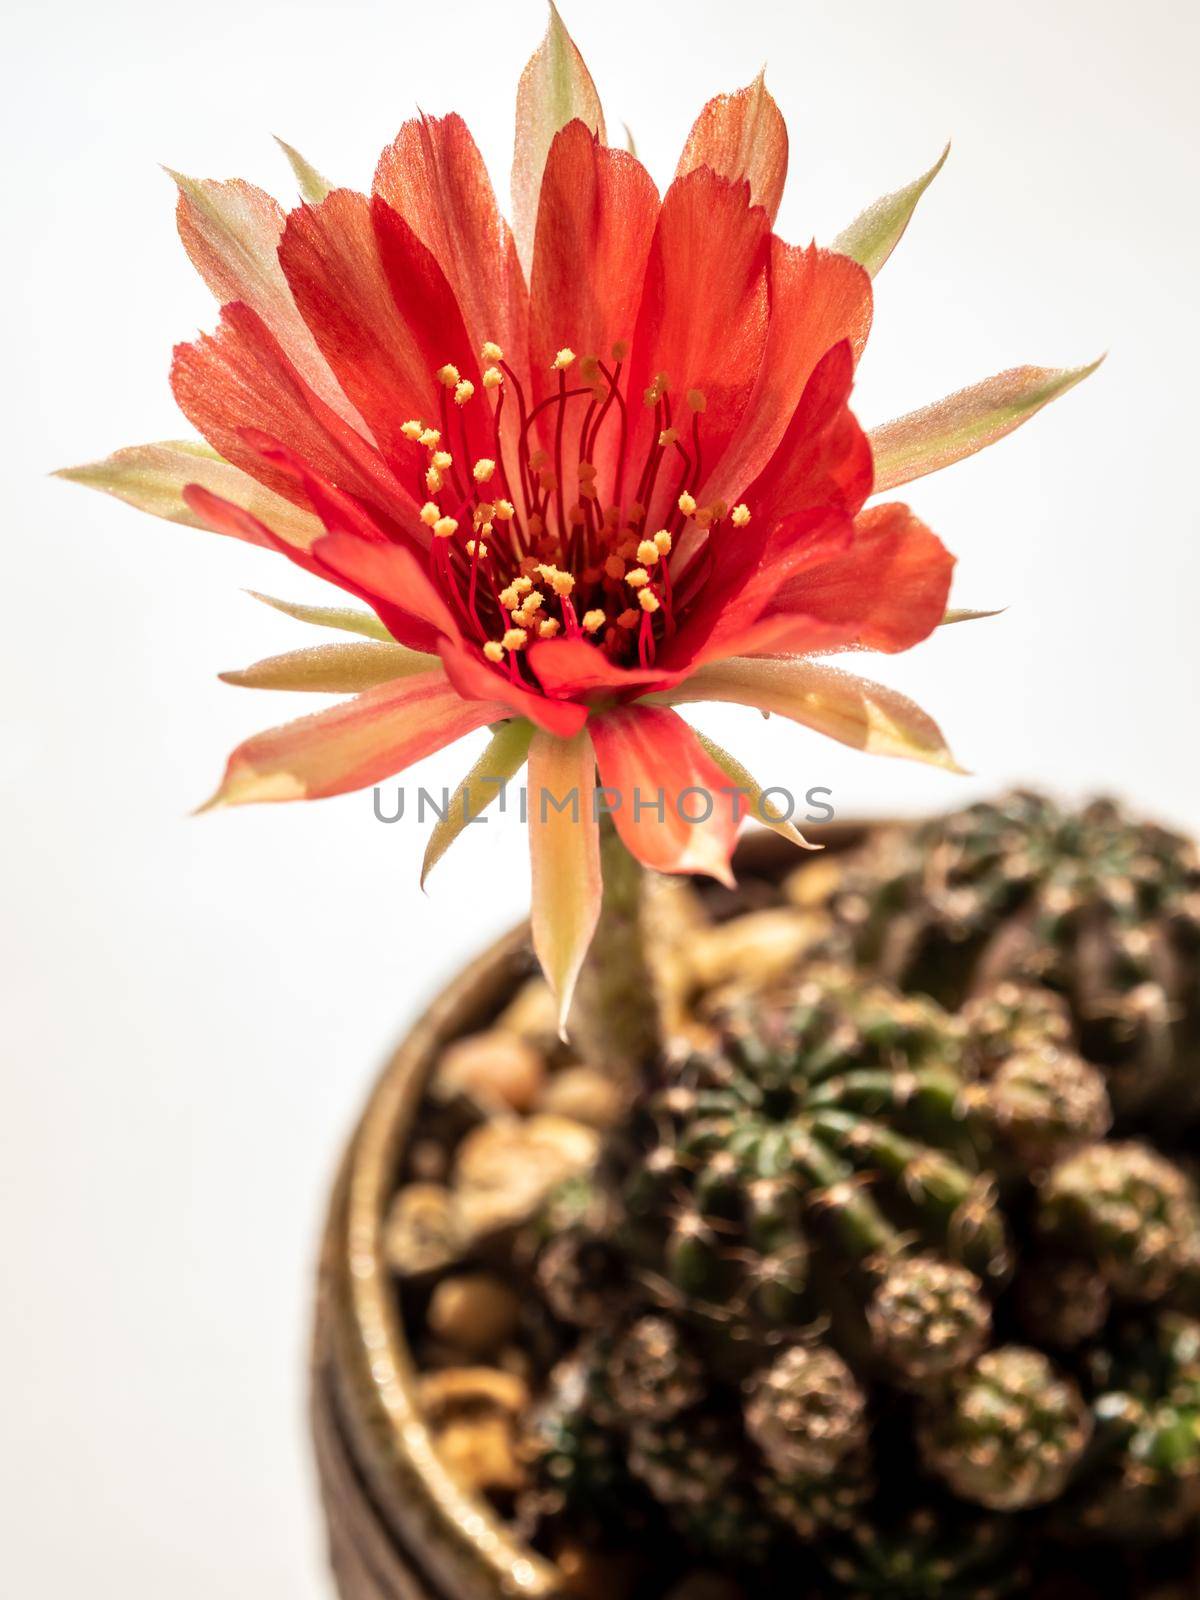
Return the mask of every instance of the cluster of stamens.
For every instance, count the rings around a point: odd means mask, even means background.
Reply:
[[[614,344],[608,362],[561,349],[551,365],[558,391],[532,408],[500,347],[489,340],[481,349],[482,396],[451,362],[436,371],[441,394],[440,424],[413,418],[401,431],[419,450],[420,518],[430,531],[429,562],[432,576],[453,607],[464,634],[517,681],[528,671],[521,653],[534,641],[561,637],[589,639],[614,663],[652,666],[659,643],[672,635],[711,568],[710,535],[723,520],[740,529],[751,520],[747,506],[697,502],[702,480],[701,421],[707,400],[697,388],[685,394],[691,424],[682,429],[674,420],[667,374],[659,374],[644,392],[643,403],[655,413],[651,442],[635,479],[629,457],[629,413],[621,379],[628,346]],[[492,454],[471,459],[464,408],[491,404]],[[611,482],[602,487],[594,458],[604,429],[618,430]],[[510,389],[518,412],[515,442],[501,424]],[[647,527],[651,507],[665,505],[656,528]],[[574,480],[577,497],[568,505],[565,485]]]

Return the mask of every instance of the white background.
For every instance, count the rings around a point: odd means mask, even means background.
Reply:
[[[300,708],[218,684],[213,673],[301,643],[301,628],[239,594],[244,586],[306,599],[317,586],[265,553],[154,521],[43,475],[51,468],[182,431],[165,381],[170,348],[215,315],[174,238],[168,164],[198,176],[246,175],[288,196],[291,178],[268,136],[281,134],[337,181],[366,185],[378,150],[415,107],[465,112],[499,181],[507,182],[514,80],[544,24],[539,2],[402,5],[116,2],[18,6],[6,25],[3,299],[5,736],[0,751],[6,879],[0,1172],[3,1590],[33,1600],[318,1596],[326,1593],[303,1419],[310,1275],[325,1186],[368,1080],[403,1022],[459,961],[526,909],[526,870],[518,832],[477,829],[420,896],[417,828],[374,823],[369,796],[189,819],[235,740]],[[1196,772],[1196,584],[1197,11],[1184,0],[1022,0],[1002,6],[860,0],[852,5],[577,0],[566,11],[617,128],[626,119],[660,182],[703,99],[748,81],[763,60],[792,132],[792,175],[779,231],[827,240],[867,201],[917,175],[953,136],[953,155],[877,285],[876,331],[861,373],[858,413],[870,425],[1014,363],[1075,364],[1110,349],[1103,371],[993,452],[912,487],[908,498],[960,556],[956,602],[1011,607],[1002,619],[953,629],[880,671],[937,714],[973,780],[879,763],[728,707],[705,720],[767,783],[831,786],[841,814],[944,806],[1021,777],[1077,792],[1106,785],[1175,822],[1200,825]],[[415,775],[440,786],[466,769],[459,749]]]

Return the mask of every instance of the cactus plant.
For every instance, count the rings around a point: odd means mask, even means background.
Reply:
[[[955,1014],[837,961],[818,961],[766,993],[722,993],[705,1017],[713,1040],[651,1070],[628,1125],[611,1132],[593,1177],[547,1203],[558,1228],[534,1228],[537,1280],[574,1353],[567,1355],[531,1424],[529,1452],[541,1494],[580,1536],[612,1523],[614,1495],[669,1532],[689,1560],[748,1574],[752,1592],[803,1569],[813,1592],[972,1600],[1018,1592],[1071,1568],[1075,1542],[1112,1544],[1099,1593],[1132,1595],[1138,1548],[1200,1532],[1200,1324],[1181,1310],[1200,1278],[1200,1202],[1186,1170],[1148,1141],[1113,1137],[1105,1074],[1080,1056],[1064,999],[1006,979]]]
[[[834,912],[857,957],[903,988],[930,994],[952,1007],[1010,977],[1044,986],[1067,1000],[1084,1056],[1105,1069],[1117,1114],[1125,1122],[1175,1131],[1200,1115],[1200,862],[1194,842],[1165,828],[1136,819],[1111,800],[1097,800],[1075,811],[1035,793],[1018,791],[921,825],[880,831],[845,875],[834,897]]]

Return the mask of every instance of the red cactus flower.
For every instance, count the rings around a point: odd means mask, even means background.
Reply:
[[[278,605],[295,616],[362,636],[267,661],[226,679],[243,685],[352,693],[353,699],[250,739],[234,752],[213,804],[322,797],[375,783],[477,728],[500,724],[475,773],[506,778],[529,760],[531,790],[672,794],[695,788],[717,798],[704,820],[684,821],[672,807],[620,805],[613,820],[629,850],[656,869],[728,875],[742,787],[753,806],[758,790],[735,760],[693,731],[673,707],[690,701],[727,700],[775,712],[866,750],[953,765],[937,725],[903,697],[812,659],[853,647],[896,653],[920,642],[944,619],[953,558],[903,504],[864,506],[870,495],[957,459],[1006,432],[1083,374],[1022,368],[868,436],[848,409],[855,368],[871,322],[871,283],[932,175],[875,205],[829,249],[789,246],[771,232],[787,169],[785,125],[762,81],[704,108],[663,197],[634,155],[608,147],[592,81],[556,14],[521,82],[514,181],[515,236],[501,215],[479,153],[458,116],[408,122],[380,160],[370,196],[330,187],[292,153],[306,202],[287,214],[251,185],[179,180],[178,227],[191,258],[222,304],[218,331],[177,349],[171,378],[179,406],[209,444],[145,446],[69,474],[161,514],[270,548],[367,603],[369,613]],[[583,812],[531,813],[537,945],[565,1006],[598,912],[596,820]]]

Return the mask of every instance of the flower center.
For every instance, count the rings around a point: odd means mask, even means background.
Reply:
[[[691,388],[675,407],[667,375],[659,373],[641,399],[654,412],[649,444],[640,463],[630,456],[630,400],[622,385],[628,345],[615,344],[607,361],[561,349],[552,363],[556,391],[532,407],[500,347],[490,341],[482,347],[482,397],[451,363],[436,372],[441,391],[440,427],[415,419],[404,424],[403,434],[426,451],[421,519],[431,531],[430,572],[454,610],[464,634],[517,681],[532,681],[522,651],[536,639],[586,638],[614,664],[652,666],[661,641],[670,637],[708,575],[711,533],[726,517],[738,528],[751,519],[746,505],[701,504],[703,392]],[[462,411],[469,405],[489,405],[493,454],[472,460]],[[516,404],[515,444],[501,428],[506,407]],[[650,527],[649,507],[666,506]],[[452,445],[456,433],[462,445],[457,457]]]

